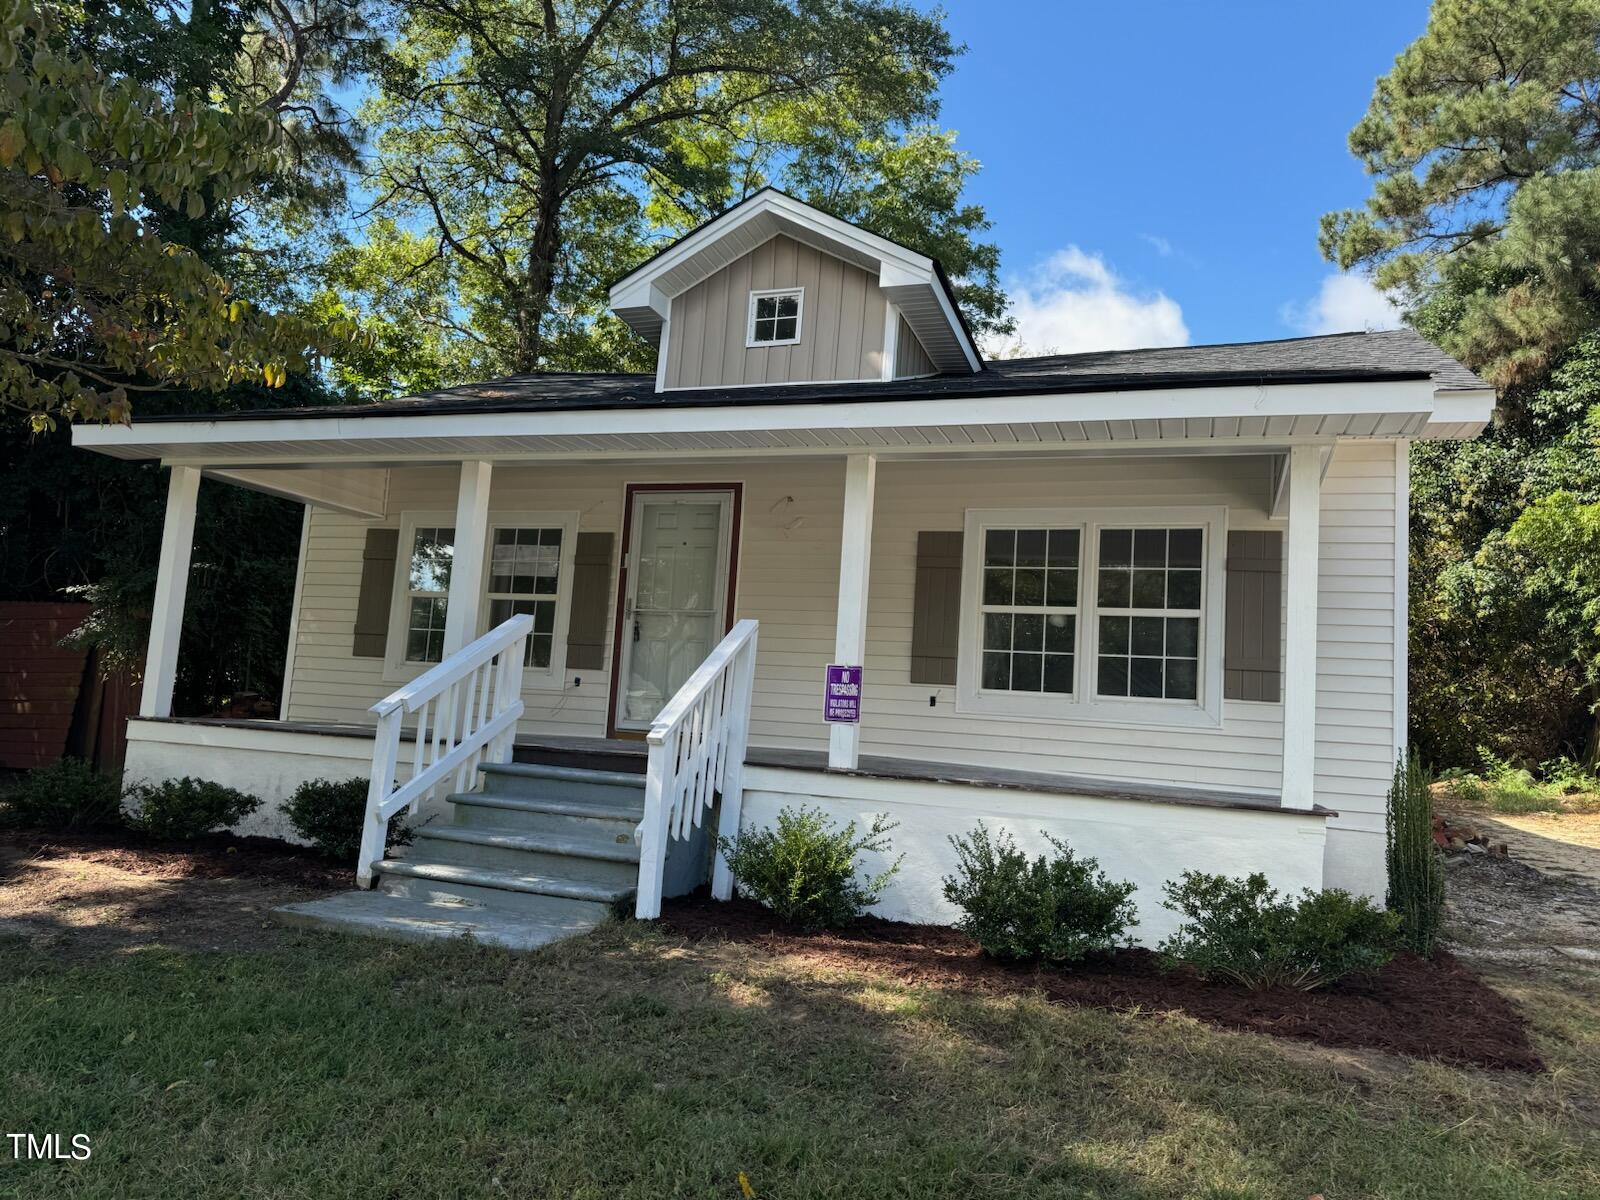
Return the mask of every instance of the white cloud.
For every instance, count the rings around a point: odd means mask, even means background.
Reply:
[[[1400,310],[1364,276],[1335,273],[1324,278],[1316,297],[1307,303],[1286,305],[1282,315],[1286,323],[1305,334],[1314,335],[1354,331],[1373,331],[1397,328],[1402,323]]]
[[[1171,257],[1175,253],[1175,249],[1169,239],[1158,235],[1145,233],[1140,235],[1141,239],[1151,246],[1161,257]]]
[[[1179,304],[1160,292],[1139,295],[1118,278],[1101,256],[1070,246],[1058,251],[1022,277],[1007,280],[1017,327],[1013,341],[1031,354],[1064,353],[1186,344],[1190,338]]]

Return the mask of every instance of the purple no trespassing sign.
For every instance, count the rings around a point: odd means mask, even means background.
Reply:
[[[829,664],[826,670],[826,681],[824,705],[824,718],[825,722],[858,724],[860,720],[860,703],[862,666]]]

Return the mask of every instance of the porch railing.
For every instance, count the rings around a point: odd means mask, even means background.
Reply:
[[[747,747],[758,628],[756,620],[740,620],[663,708],[647,734],[648,754],[644,815],[639,828],[641,854],[635,916],[650,920],[660,915],[668,841],[688,838],[718,794],[722,796],[721,832],[731,837],[737,830],[744,761]],[[712,893],[726,900],[732,885],[721,853],[717,853]]]
[[[377,718],[371,779],[358,862],[358,885],[371,887],[374,867],[384,856],[388,820],[408,805],[413,813],[449,783],[454,791],[463,791],[483,761],[510,762],[516,726],[522,714],[521,685],[527,639],[533,628],[532,615],[515,616],[461,649],[370,708]],[[415,717],[412,771],[405,784],[396,786],[403,723],[413,713]]]

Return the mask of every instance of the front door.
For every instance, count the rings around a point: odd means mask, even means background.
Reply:
[[[737,496],[733,490],[640,490],[631,490],[622,602],[617,682],[613,690],[613,730],[646,731],[655,717],[718,643],[730,626],[728,602],[732,591],[733,530]]]

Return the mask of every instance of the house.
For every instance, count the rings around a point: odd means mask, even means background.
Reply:
[[[1406,731],[1407,455],[1412,440],[1475,436],[1495,404],[1490,387],[1411,331],[985,362],[936,261],[766,189],[674,243],[613,287],[613,311],[660,351],[655,376],[557,374],[511,377],[362,407],[138,418],[129,426],[78,426],[78,446],[172,468],[141,714],[129,724],[128,771],[135,776],[208,775],[279,801],[304,779],[371,779],[361,881],[381,888],[323,902],[322,919],[418,933],[467,929],[518,945],[587,922],[630,892],[641,916],[708,877],[709,832],[770,821],[783,805],[815,804],[840,819],[889,812],[906,863],[879,910],[892,918],[947,920],[939,882],[953,860],[947,838],[987,821],[1034,848],[1050,832],[1136,884],[1143,941],[1171,928],[1160,886],[1184,870],[1263,871],[1278,885],[1384,893],[1384,794]],[[306,513],[279,721],[175,719],[169,711],[200,478],[300,500]],[[404,807],[424,826],[410,850],[385,857],[381,822]]]

